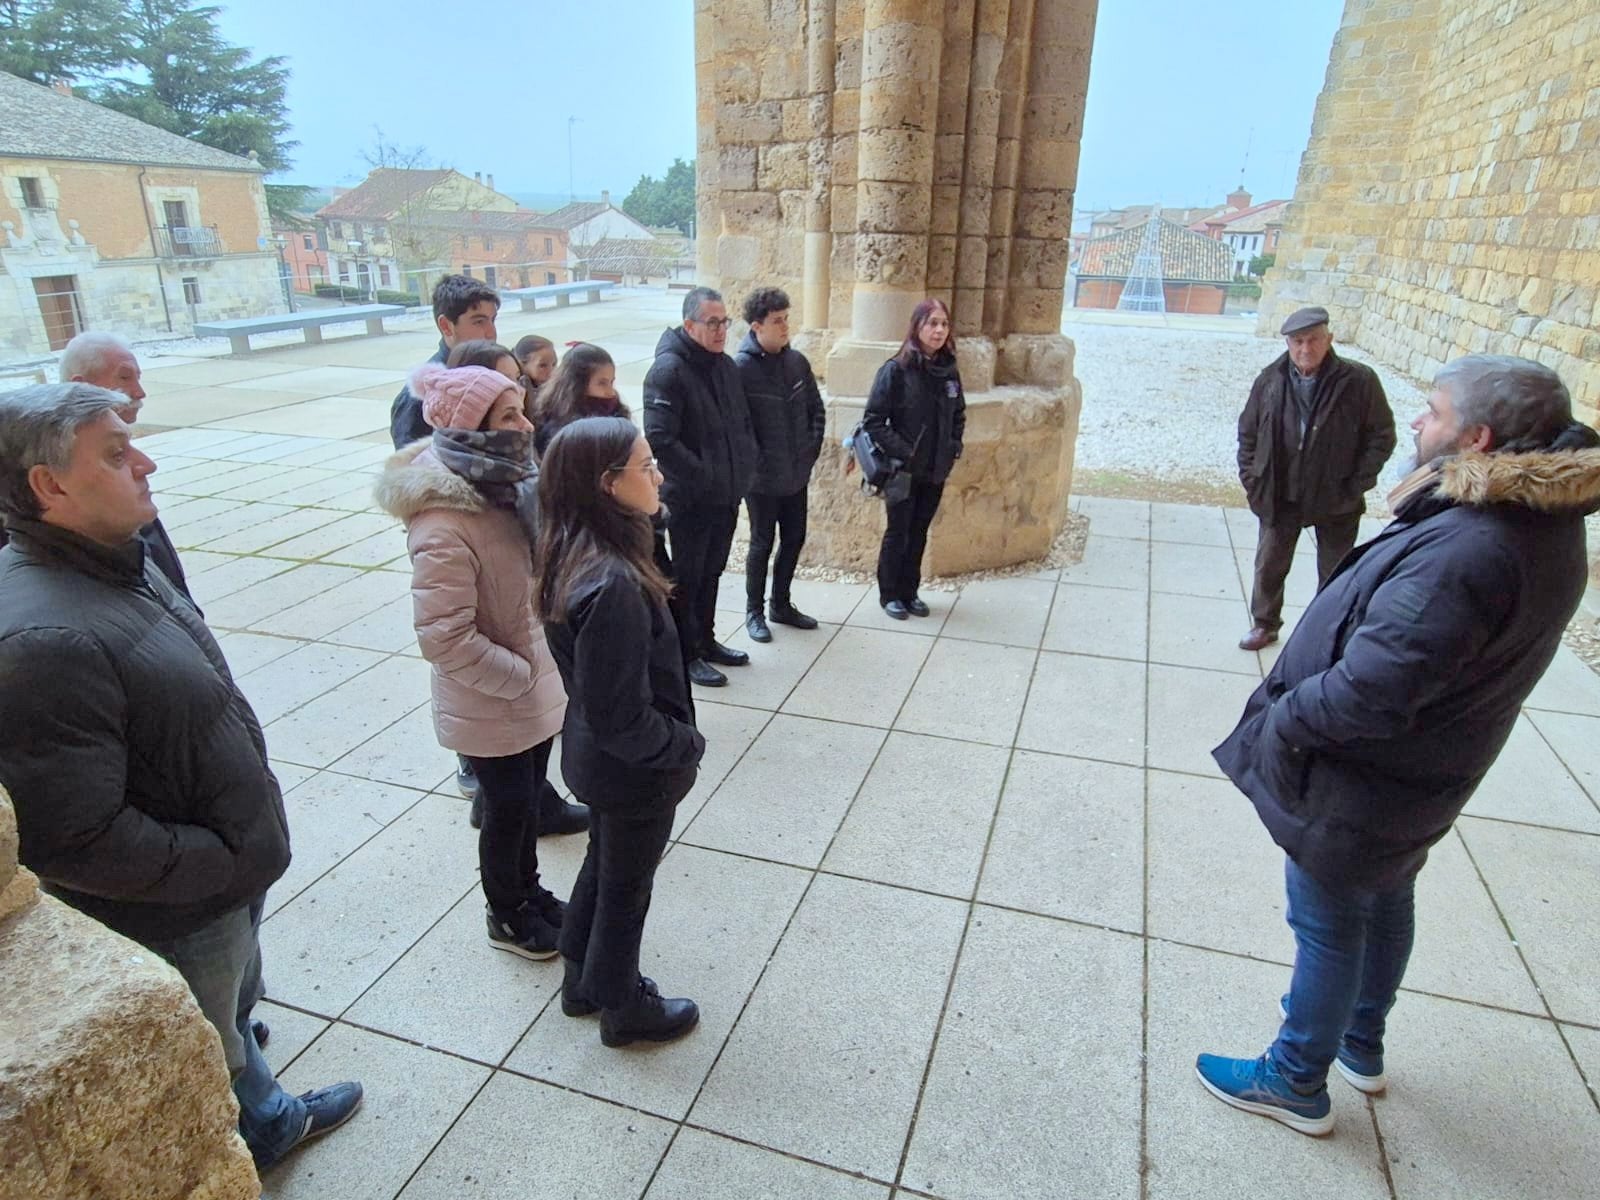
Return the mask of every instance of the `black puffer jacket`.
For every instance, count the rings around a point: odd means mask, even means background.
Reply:
[[[655,360],[644,382],[644,430],[665,478],[661,493],[666,505],[682,509],[736,506],[747,492],[756,466],[756,444],[749,410],[737,366],[727,354],[714,354],[697,345],[679,326],[665,331],[658,343]]]
[[[651,600],[635,581],[618,569],[578,589],[562,619],[546,617],[545,632],[569,699],[562,734],[561,774],[576,796],[600,811],[645,814],[669,811],[692,788],[706,743],[696,728],[676,627],[665,606]]]
[[[192,602],[185,575],[175,547],[159,519],[143,527],[138,536],[144,544],[147,556],[179,591]],[[0,548],[4,548],[9,539],[9,532],[0,524]]]
[[[806,487],[823,442],[826,418],[823,400],[807,357],[789,346],[774,354],[766,353],[751,330],[734,356],[748,401],[758,452],[755,478],[748,491],[759,495],[790,496]]]
[[[1248,703],[1239,726],[1213,754],[1220,767],[1252,801],[1274,840],[1307,872],[1332,886],[1391,887],[1419,869],[1430,846],[1444,836],[1495,760],[1511,731],[1521,705],[1548,666],[1584,590],[1587,569],[1583,515],[1600,507],[1600,449],[1523,454],[1466,455],[1445,461],[1442,472],[1405,505],[1385,532],[1347,557],[1301,618],[1272,671]]]
[[[396,396],[391,406],[391,439],[396,450],[421,439],[431,437],[433,430],[423,417],[421,400],[412,393],[407,382]],[[447,360],[450,349],[441,337],[437,352],[426,361],[443,365]]]
[[[291,858],[285,810],[257,719],[235,683],[219,648],[194,608],[157,571],[147,571],[140,542],[114,551],[47,524],[10,518],[12,545],[0,553],[0,778],[17,808],[21,861],[39,875],[51,893],[129,937],[146,943],[182,936],[255,899],[283,874]]]
[[[954,357],[946,352],[932,359],[917,353],[909,368],[890,358],[879,370],[871,387],[864,414],[865,427],[889,455],[906,463],[914,480],[943,483],[962,452],[965,423],[965,400]]]
[[[1372,488],[1396,445],[1393,416],[1377,374],[1363,364],[1343,359],[1330,350],[1316,379],[1312,422],[1301,441],[1289,377],[1290,363],[1287,351],[1258,375],[1239,419],[1237,458],[1239,476],[1253,514],[1270,522],[1281,505],[1283,474],[1289,469],[1288,456],[1298,456],[1299,511],[1307,522],[1364,510],[1364,494]]]

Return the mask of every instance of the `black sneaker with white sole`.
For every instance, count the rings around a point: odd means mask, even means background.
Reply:
[[[347,1122],[361,1106],[364,1096],[362,1085],[358,1082],[348,1081],[304,1093],[298,1097],[306,1106],[306,1118],[300,1133],[284,1150],[270,1159],[256,1158],[257,1169],[263,1172],[280,1162],[290,1153],[307,1142],[330,1132]]]
[[[497,914],[494,910],[486,908],[486,922],[489,942],[494,947],[536,961],[548,960],[558,954],[559,924],[553,924],[527,903],[508,914]]]

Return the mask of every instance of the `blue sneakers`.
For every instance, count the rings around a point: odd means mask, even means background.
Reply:
[[[1386,1090],[1387,1082],[1382,1054],[1368,1054],[1353,1047],[1346,1041],[1342,1041],[1337,1053],[1334,1066],[1349,1084],[1365,1094],[1372,1095],[1381,1094]],[[1280,1018],[1287,1020],[1287,1008],[1289,997],[1287,993],[1280,998],[1279,1008]]]
[[[1279,1073],[1268,1056],[1252,1059],[1236,1059],[1201,1053],[1196,1062],[1197,1076],[1204,1087],[1218,1099],[1240,1110],[1268,1117],[1304,1134],[1318,1136],[1330,1133],[1335,1126],[1326,1085],[1309,1095],[1298,1092]]]

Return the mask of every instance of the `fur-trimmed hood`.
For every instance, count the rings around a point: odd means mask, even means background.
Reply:
[[[1588,515],[1600,510],[1600,447],[1526,452],[1467,452],[1438,459],[1412,471],[1388,494],[1390,509],[1396,514],[1427,501],[1483,507],[1500,504],[1518,505],[1538,512]]]
[[[469,481],[445,467],[432,453],[430,440],[422,439],[403,447],[387,460],[374,487],[374,497],[379,507],[407,524],[423,511],[442,509],[470,513],[484,512],[490,505],[482,493]]]

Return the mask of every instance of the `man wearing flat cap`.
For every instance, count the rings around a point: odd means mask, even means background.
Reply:
[[[1239,646],[1255,652],[1278,640],[1285,582],[1302,528],[1315,530],[1319,586],[1355,543],[1366,498],[1397,443],[1392,414],[1377,375],[1368,367],[1334,354],[1327,309],[1307,306],[1292,313],[1280,327],[1288,349],[1256,377],[1238,424],[1238,466],[1240,480],[1259,526],[1251,603],[1252,627]]]

